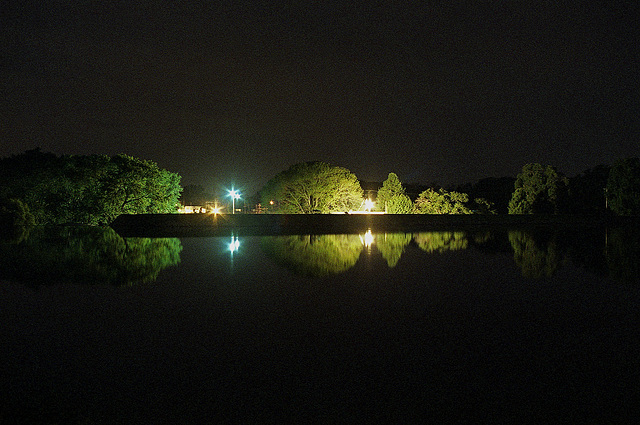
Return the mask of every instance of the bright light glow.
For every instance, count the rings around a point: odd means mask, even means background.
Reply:
[[[370,248],[371,246],[374,242],[374,237],[372,234],[371,230],[369,229],[365,234],[360,236],[360,239],[362,243],[365,247]]]
[[[238,251],[240,243],[239,244],[239,240],[236,236],[235,239],[232,235],[231,240],[230,244],[229,242],[228,248],[231,253]]]
[[[364,210],[369,212],[373,209],[374,205],[374,202],[370,199],[366,199],[364,202]]]
[[[233,190],[228,191],[229,195],[232,199],[232,210],[233,208],[232,214],[235,214],[235,201],[236,199],[240,199],[240,192],[236,190],[232,189]]]

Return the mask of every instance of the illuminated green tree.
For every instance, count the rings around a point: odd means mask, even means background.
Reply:
[[[465,205],[469,200],[468,194],[452,191],[450,192],[443,189],[436,191],[432,189],[427,189],[419,195],[415,202],[415,212],[421,214],[471,214],[471,210]]]
[[[408,196],[404,194],[396,194],[391,197],[387,202],[387,213],[392,214],[409,214],[413,213],[413,204]]]
[[[107,224],[121,214],[162,213],[177,211],[178,200],[182,189],[179,184],[180,178],[177,174],[162,170],[152,161],[142,160],[123,154],[111,158],[109,169],[101,182],[99,204],[102,208],[101,214]]]
[[[264,251],[279,264],[296,274],[315,277],[343,273],[355,265],[363,249],[362,243],[358,235],[306,235],[284,236],[270,236],[262,238],[261,245]]]
[[[609,209],[619,215],[635,215],[640,214],[640,158],[628,158],[615,162],[610,171],[606,189]]]
[[[0,197],[20,199],[28,206],[37,224],[62,224],[70,222],[88,224],[107,224],[120,214],[129,213],[164,213],[175,212],[181,189],[179,175],[159,168],[155,163],[123,155],[112,157],[101,155],[82,156],[78,155],[57,156],[50,153],[43,153],[36,149],[23,154],[0,160]]]
[[[557,172],[555,168],[549,165],[545,166],[535,163],[524,165],[522,171],[517,177],[515,184],[515,190],[509,203],[509,214],[556,214],[564,211],[568,197],[568,179]]]
[[[345,168],[331,165],[323,162],[307,162],[294,165],[288,169],[280,173],[267,183],[260,193],[260,197],[262,205],[269,205],[272,200],[276,206],[271,211],[278,213],[304,214],[315,213],[346,212],[357,208],[361,205],[363,198],[363,191],[358,180],[355,175]]]
[[[411,209],[407,210],[406,201],[410,199],[405,194],[405,190],[401,182],[395,173],[389,173],[388,178],[383,182],[382,187],[379,188],[376,199],[376,211],[384,211],[390,214],[403,214],[410,213]]]

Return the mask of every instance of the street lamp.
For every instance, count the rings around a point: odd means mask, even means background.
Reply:
[[[234,190],[230,190],[232,191],[229,191],[229,196],[231,196],[232,200],[232,214],[235,214],[235,200],[240,198],[240,194],[239,191]]]

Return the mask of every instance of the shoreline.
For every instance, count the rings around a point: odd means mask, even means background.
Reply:
[[[431,215],[409,214],[404,215],[332,214],[234,214],[141,214],[137,215],[120,215],[110,226],[123,237],[187,237],[210,236],[255,236],[309,234],[363,233],[369,230],[375,232],[460,231],[493,228],[503,229],[601,227],[640,226],[640,216],[634,216],[527,215]]]

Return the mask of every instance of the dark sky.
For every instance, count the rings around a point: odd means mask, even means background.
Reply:
[[[300,161],[321,160],[350,169],[362,180],[382,180],[395,171],[404,182],[454,184],[475,181],[484,177],[515,176],[526,162],[552,164],[568,176],[623,157],[640,156],[640,123],[638,2],[517,1],[429,2],[381,1],[160,1],[8,0],[0,5],[0,157],[38,147],[59,154],[127,154],[152,161],[183,176],[182,184],[200,184],[213,191],[232,184],[252,194],[277,173]]]

